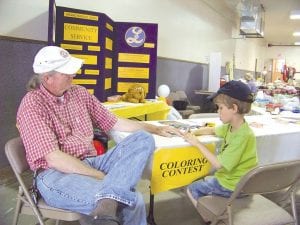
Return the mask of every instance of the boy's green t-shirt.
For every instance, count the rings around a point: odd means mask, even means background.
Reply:
[[[257,158],[256,139],[254,134],[247,122],[244,122],[238,130],[234,132],[231,132],[231,127],[228,123],[215,128],[216,135],[224,139],[217,157],[222,166],[223,167],[216,171],[214,175],[220,184],[225,188],[233,191],[240,180],[246,173],[257,165]]]

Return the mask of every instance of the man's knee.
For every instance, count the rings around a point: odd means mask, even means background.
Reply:
[[[153,150],[155,146],[155,142],[153,137],[152,134],[149,133],[145,131],[139,131],[140,135],[140,138],[145,142],[148,147],[149,145],[149,148]]]

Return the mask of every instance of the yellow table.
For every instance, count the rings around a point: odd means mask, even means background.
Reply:
[[[170,107],[163,101],[149,101],[149,100],[145,102],[147,103],[140,103],[118,102],[115,103],[107,102],[103,104],[112,112],[117,116],[123,118],[134,118],[140,120],[165,120],[170,110]]]

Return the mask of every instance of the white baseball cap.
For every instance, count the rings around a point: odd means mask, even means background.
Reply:
[[[67,51],[62,48],[55,46],[46,46],[39,50],[39,51],[34,58],[33,69],[35,73],[40,74],[52,71],[56,71],[60,73],[73,75],[74,74],[80,69],[83,63],[83,59],[76,58],[70,55],[68,51]]]

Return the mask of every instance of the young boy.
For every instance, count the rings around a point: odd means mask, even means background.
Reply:
[[[188,186],[187,193],[196,208],[198,198],[208,195],[216,195],[226,197],[230,197],[241,177],[257,165],[256,139],[253,132],[244,118],[244,115],[250,111],[252,103],[254,99],[249,87],[245,84],[239,81],[230,81],[223,86],[214,94],[209,97],[218,107],[218,111],[220,119],[224,124],[213,129],[209,127],[200,129],[194,132],[194,134],[188,133],[184,134],[184,139],[192,145],[198,148],[201,152],[208,160],[216,170],[214,176],[196,181]],[[209,151],[194,135],[211,134],[215,134],[224,139],[220,150],[217,156]]]

